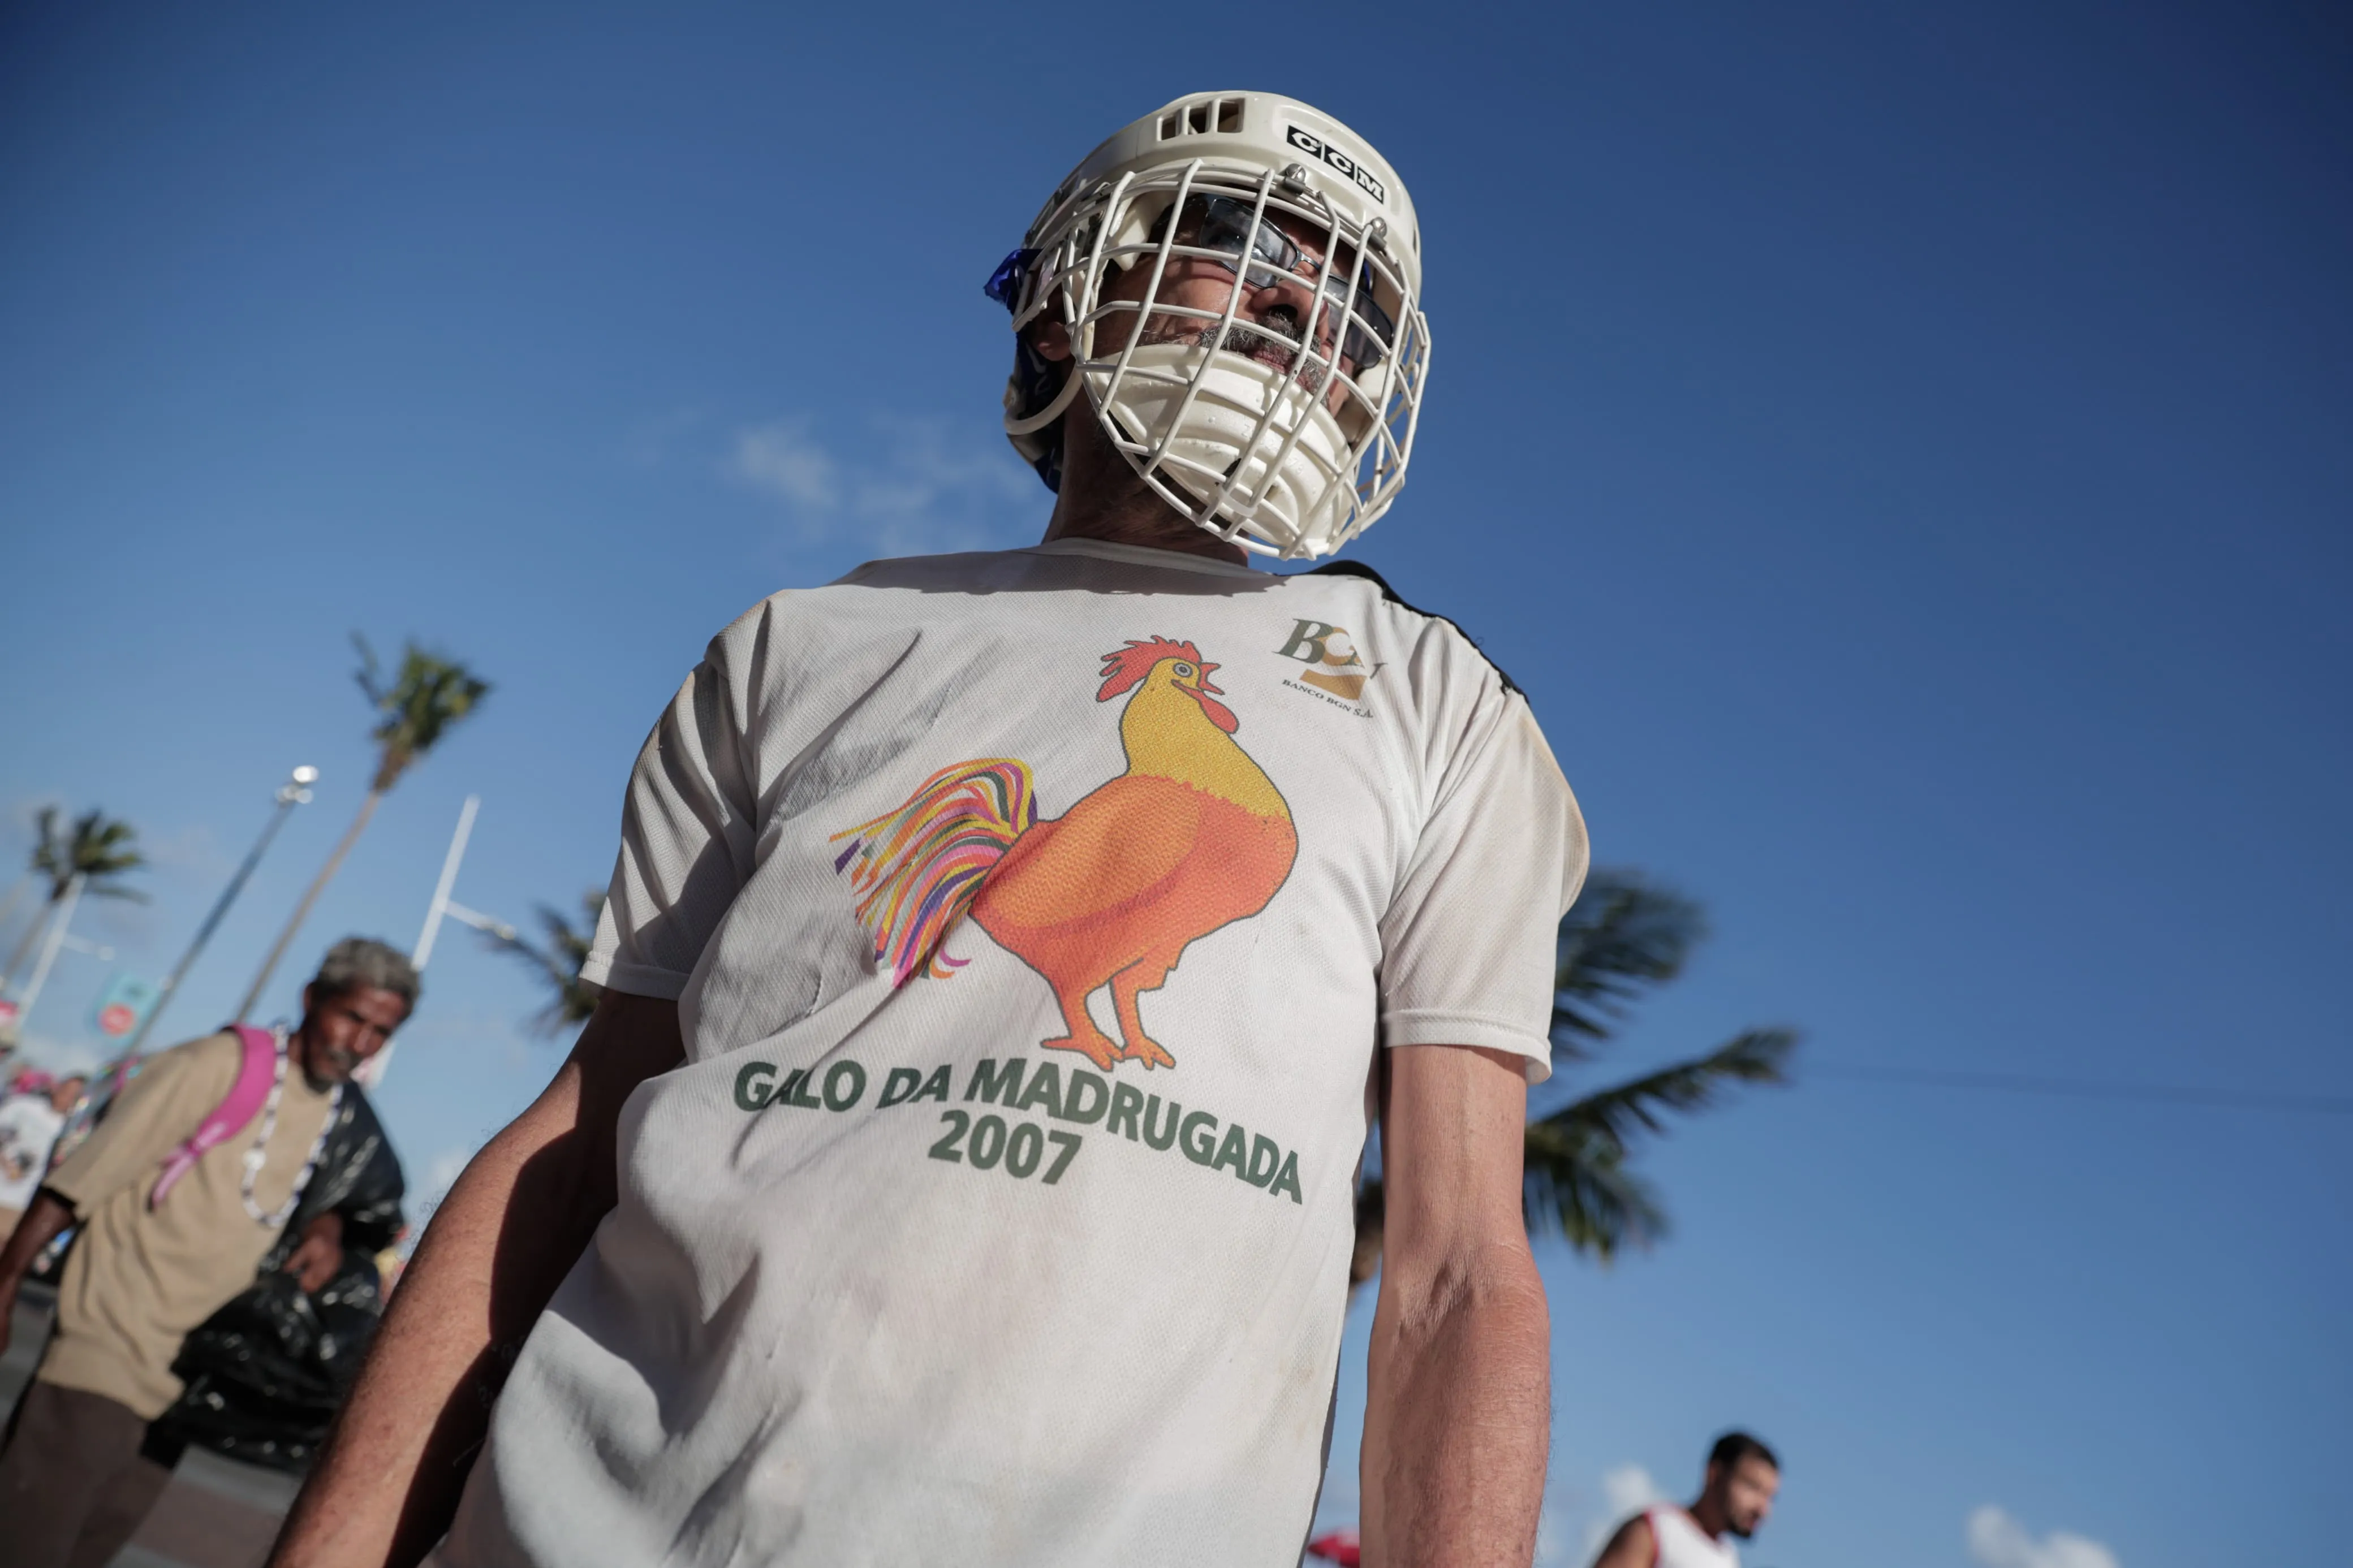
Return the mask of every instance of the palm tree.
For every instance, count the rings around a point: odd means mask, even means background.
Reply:
[[[66,899],[79,879],[83,895],[144,901],[147,895],[121,882],[123,874],[145,865],[144,858],[134,847],[136,830],[126,822],[108,818],[96,807],[73,820],[69,831],[59,832],[58,807],[43,806],[37,816],[37,839],[30,859],[31,873],[48,881],[46,900],[9,957],[5,972],[0,972],[0,990],[11,984],[57,905]]]
[[[1525,1131],[1524,1215],[1532,1235],[1559,1235],[1576,1249],[1608,1263],[1625,1247],[1646,1247],[1667,1232],[1668,1219],[1654,1189],[1626,1164],[1636,1134],[1662,1131],[1666,1113],[1705,1110],[1737,1084],[1783,1083],[1798,1036],[1786,1028],[1747,1029],[1707,1054],[1583,1096],[1531,1121]],[[1706,931],[1699,905],[1630,872],[1596,872],[1559,927],[1551,1040],[1554,1063],[1589,1061],[1612,1036],[1631,1003],[1650,988],[1674,979]],[[1365,1283],[1379,1265],[1385,1199],[1378,1174],[1359,1184],[1351,1286]]]
[[[236,1015],[241,1020],[254,1008],[288,946],[391,788],[482,700],[491,688],[459,662],[430,654],[410,640],[389,682],[385,679],[375,652],[363,637],[352,637],[363,661],[355,678],[378,719],[371,733],[380,748],[377,768],[353,820],[303,896],[263,963]]]
[[[580,901],[586,919],[576,927],[562,910],[543,903],[536,911],[544,933],[543,945],[528,942],[510,928],[484,931],[483,937],[494,947],[513,954],[540,976],[553,993],[550,1002],[533,1019],[534,1028],[551,1037],[585,1023],[594,1012],[602,988],[580,979],[580,969],[590,950],[606,900],[603,890],[591,890]]]

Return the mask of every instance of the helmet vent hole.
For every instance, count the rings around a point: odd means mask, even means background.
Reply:
[[[1208,133],[1213,130],[1221,133],[1239,133],[1242,128],[1245,100],[1235,99],[1206,100],[1180,106],[1164,114],[1158,121],[1157,139],[1164,141],[1178,137]]]

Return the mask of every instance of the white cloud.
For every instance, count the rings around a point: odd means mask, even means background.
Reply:
[[[738,430],[725,469],[732,478],[776,500],[810,541],[854,531],[886,555],[1003,546],[1043,521],[1042,493],[1035,479],[1009,450],[951,437],[949,426],[941,421],[886,419],[872,424],[880,451],[852,457],[819,439],[806,418],[787,417]]]
[[[1631,1462],[1609,1468],[1599,1479],[1598,1488],[1567,1484],[1556,1476],[1548,1480],[1535,1555],[1535,1568],[1586,1568],[1616,1529],[1629,1517],[1667,1496],[1644,1467]]]
[[[837,467],[831,456],[810,436],[805,420],[787,418],[738,431],[730,467],[735,477],[798,510],[828,512],[839,503],[839,485]]]
[[[1539,1521],[1532,1568],[1583,1568],[1584,1558],[1571,1553],[1562,1521],[1563,1514],[1570,1510],[1564,1507],[1548,1486]]]
[[[1584,1540],[1584,1555],[1588,1562],[1621,1522],[1637,1512],[1666,1499],[1667,1495],[1644,1467],[1630,1462],[1605,1470],[1600,1482],[1602,1506],[1598,1515],[1589,1521]]]
[[[1600,1482],[1606,1509],[1620,1520],[1664,1499],[1667,1495],[1643,1466],[1630,1463],[1606,1471]]]
[[[2020,1522],[1998,1506],[1988,1504],[1974,1510],[1968,1520],[1967,1535],[1969,1554],[1984,1568],[2120,1568],[2114,1552],[2100,1542],[2063,1531],[2053,1531],[2037,1542]]]

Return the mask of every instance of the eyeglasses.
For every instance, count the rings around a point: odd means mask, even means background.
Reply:
[[[1242,273],[1240,263],[1246,245],[1257,263],[1247,268],[1246,279],[1254,288],[1276,287],[1284,280],[1314,282],[1319,274],[1331,313],[1347,319],[1341,353],[1362,372],[1380,364],[1395,343],[1395,322],[1375,299],[1370,264],[1360,264],[1353,311],[1349,307],[1349,282],[1308,255],[1269,218],[1260,217],[1252,236],[1253,203],[1223,196],[1197,195],[1186,204],[1187,223],[1180,230],[1179,243],[1232,258],[1229,269]]]

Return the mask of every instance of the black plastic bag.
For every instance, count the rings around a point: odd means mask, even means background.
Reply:
[[[172,1368],[185,1385],[180,1399],[153,1424],[153,1435],[165,1445],[192,1444],[244,1462],[297,1473],[306,1470],[350,1387],[380,1319],[384,1300],[373,1254],[397,1237],[404,1184],[398,1163],[364,1097],[353,1086],[346,1093],[298,1210],[259,1267],[256,1282],[188,1334]],[[344,1252],[337,1271],[319,1291],[308,1294],[284,1267],[313,1218],[330,1211],[342,1217]]]

